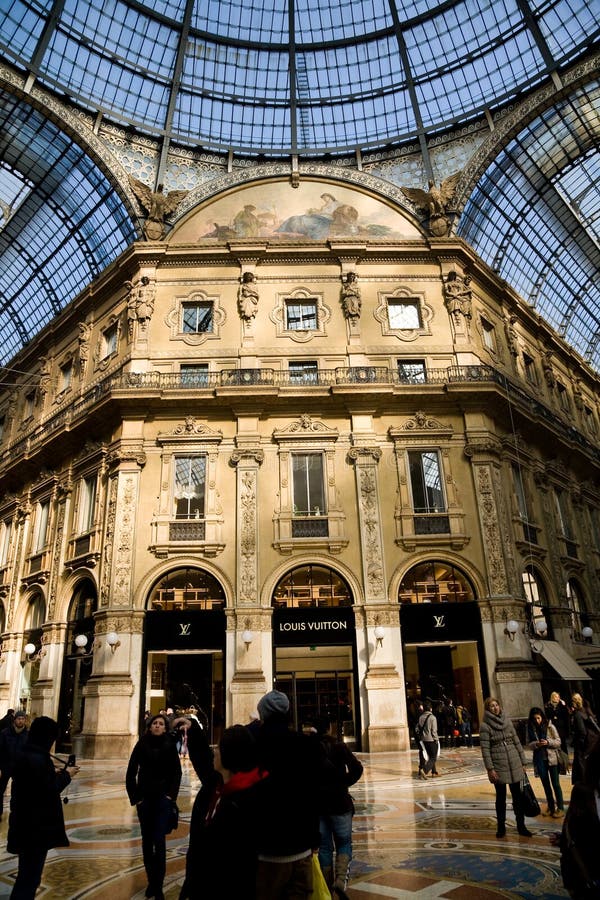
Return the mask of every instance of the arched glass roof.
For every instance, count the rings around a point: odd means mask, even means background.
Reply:
[[[169,146],[228,153],[255,162],[257,157],[329,159],[329,155],[401,149],[421,157],[424,180],[443,169],[430,155],[485,122],[493,134],[534,88],[543,87],[549,97],[544,114],[530,114],[510,134],[473,191],[458,222],[458,232],[595,367],[600,369],[599,212],[600,100],[596,69],[566,92],[562,79],[580,61],[591,59],[600,33],[600,3],[589,0],[251,0],[4,0],[0,5],[0,58],[22,75],[26,87],[12,89],[10,73],[0,89],[0,364],[6,362],[136,238],[139,227],[111,175],[108,150],[103,169],[56,114],[47,113],[27,93],[35,83],[75,109],[92,113],[96,131],[116,123],[157,141],[156,185],[168,169]]]
[[[418,134],[431,134],[500,107],[571,61],[598,37],[600,25],[599,5],[570,0],[373,0],[134,0],[4,0],[0,42],[5,57],[36,75],[40,82],[69,95],[74,101],[119,123],[188,144],[246,152],[285,153],[337,151],[412,139]]]

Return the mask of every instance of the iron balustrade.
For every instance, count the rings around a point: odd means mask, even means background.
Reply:
[[[178,520],[169,522],[169,540],[173,542],[182,541],[205,541],[205,520],[192,519],[194,520]]]

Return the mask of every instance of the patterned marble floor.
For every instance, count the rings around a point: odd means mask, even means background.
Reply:
[[[544,817],[526,821],[535,836],[529,840],[518,836],[510,813],[506,840],[495,839],[494,793],[483,770],[479,749],[444,750],[439,766],[441,777],[422,782],[415,778],[416,754],[361,754],[365,769],[364,777],[352,790],[356,805],[354,824],[354,857],[349,895],[352,900],[382,900],[386,898],[410,898],[414,900],[493,900],[515,898],[554,900],[567,897],[560,878],[558,851],[549,844],[549,836],[561,823]],[[37,898],[51,900],[143,900],[146,881],[142,865],[139,829],[124,790],[125,762],[81,761],[81,772],[68,789],[65,815],[71,848],[50,852]],[[199,785],[189,762],[185,762],[180,802],[180,826],[168,841],[168,866],[165,896],[170,900],[177,899],[184,869],[191,804]],[[0,898],[8,897],[16,874],[16,858],[0,851]],[[0,823],[0,847],[6,847],[7,815]],[[562,778],[565,799],[570,795],[569,778]],[[543,797],[539,780],[534,784],[539,798]]]

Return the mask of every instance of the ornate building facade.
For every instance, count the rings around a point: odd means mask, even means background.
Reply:
[[[318,713],[333,712],[346,739],[368,751],[407,749],[410,707],[417,698],[448,696],[471,709],[477,724],[486,694],[497,694],[512,716],[524,715],[556,686],[586,682],[600,661],[593,639],[600,617],[597,605],[600,552],[600,463],[597,374],[458,237],[423,226],[399,196],[381,193],[367,176],[350,180],[325,167],[295,184],[273,173],[199,200],[189,196],[173,230],[164,236],[161,216],[146,198],[152,234],[132,245],[13,360],[15,382],[0,393],[0,593],[3,611],[0,700],[60,719],[63,745],[74,744],[84,756],[121,756],[132,746],[145,709],[198,705],[214,739],[225,724],[247,720],[262,693],[274,685],[290,694],[296,726],[305,727]]]

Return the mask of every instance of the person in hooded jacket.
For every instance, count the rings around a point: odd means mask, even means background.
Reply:
[[[480,726],[480,743],[484,764],[487,770],[489,781],[495,786],[496,796],[497,838],[506,837],[506,786],[510,787],[518,834],[525,837],[532,837],[532,833],[526,828],[521,798],[520,782],[524,777],[525,753],[511,720],[504,713],[497,698],[488,697],[484,703],[485,710],[483,720]]]
[[[7,852],[18,855],[18,874],[10,897],[14,900],[33,900],[40,884],[48,850],[52,848],[70,846],[66,833],[60,794],[79,770],[79,766],[62,766],[57,769],[53,762],[50,751],[59,733],[58,723],[45,715],[33,720],[25,744],[14,765],[7,844]]]
[[[144,734],[133,748],[126,774],[126,787],[131,805],[136,807],[141,830],[143,859],[148,881],[145,897],[164,900],[163,885],[166,869],[166,840],[173,803],[177,797],[181,780],[181,766],[176,746],[170,734],[165,716],[159,714],[151,718]]]
[[[11,723],[0,731],[0,819],[3,815],[4,803],[4,795],[18,756],[22,750],[27,740],[28,734],[26,714],[24,710],[17,710]]]

